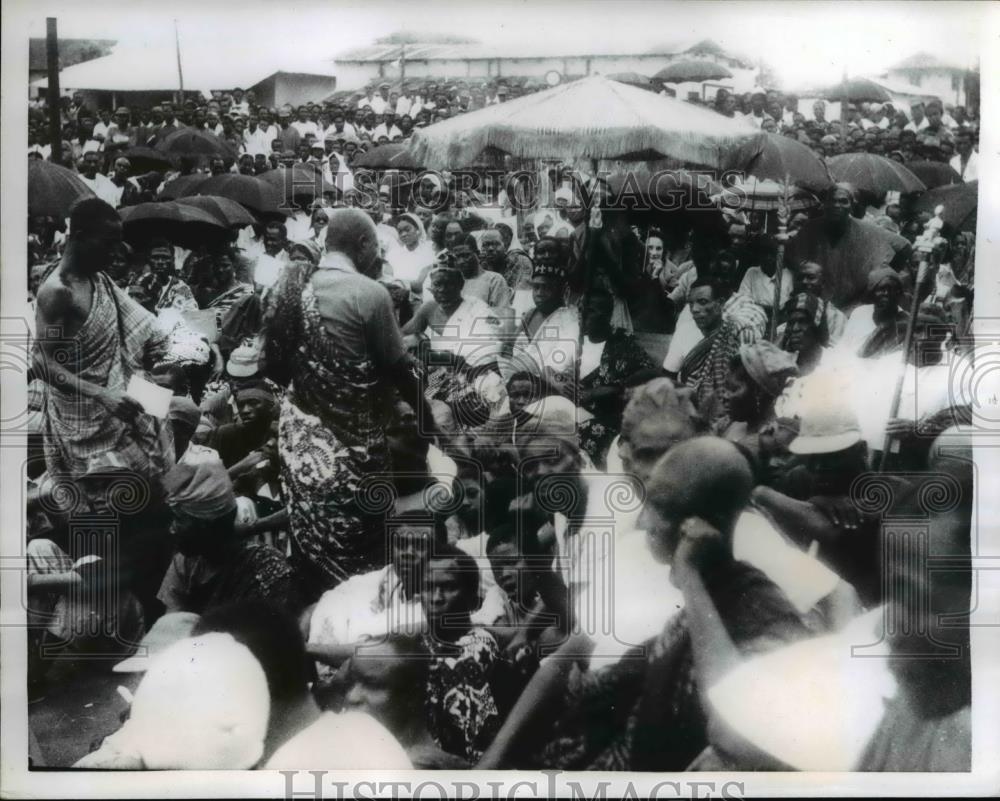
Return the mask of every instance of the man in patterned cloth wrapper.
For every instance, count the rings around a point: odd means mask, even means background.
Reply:
[[[130,377],[155,363],[166,353],[167,341],[155,324],[155,318],[115,285],[104,271],[121,239],[122,227],[118,214],[109,204],[91,198],[75,205],[70,219],[71,231],[63,257],[39,288],[36,321],[39,340],[33,362],[39,376],[48,384],[45,405],[45,439],[46,465],[50,475],[63,475],[75,481],[86,473],[89,457],[115,450],[132,470],[148,480],[158,479],[171,465],[170,448],[163,448],[165,430],[155,418],[145,414],[139,403],[125,394]]]
[[[123,561],[117,573],[123,582],[138,584],[158,567],[149,562],[158,549],[143,545],[161,532],[148,524],[162,501],[161,478],[174,462],[169,426],[144,412],[140,404],[125,393],[130,377],[153,366],[167,351],[167,339],[157,326],[155,318],[116,286],[104,270],[121,241],[122,227],[117,211],[100,199],[85,199],[73,208],[70,219],[71,230],[62,259],[39,286],[36,319],[38,339],[33,356],[33,371],[47,384],[44,405],[44,440],[46,467],[51,481],[69,481],[83,492],[99,491],[101,498],[88,498],[91,507],[100,508],[106,499],[121,528],[120,553]],[[125,505],[117,509],[106,486],[79,480],[86,476],[91,459],[114,451],[138,488],[136,504],[125,498],[118,499]],[[147,608],[150,592],[136,591]]]

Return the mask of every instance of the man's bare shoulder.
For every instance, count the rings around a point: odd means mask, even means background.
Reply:
[[[38,313],[41,319],[49,323],[59,323],[73,310],[76,299],[73,285],[67,281],[60,269],[56,268],[47,277],[39,287],[36,297]]]

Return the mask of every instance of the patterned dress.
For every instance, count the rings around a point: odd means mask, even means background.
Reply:
[[[496,639],[484,629],[474,628],[452,645],[443,643],[428,635],[423,636],[425,643],[434,658],[430,666],[426,702],[428,729],[444,751],[463,757],[473,763],[477,762],[498,732],[501,722],[491,683],[495,664],[501,659]]]
[[[293,556],[305,574],[327,590],[353,575],[383,568],[387,560],[381,513],[365,508],[364,478],[389,473],[390,459],[383,425],[387,418],[386,399],[381,397],[374,364],[369,360],[349,361],[339,356],[317,308],[313,287],[306,282],[301,290],[301,332],[288,332],[296,346],[290,366],[292,382],[281,404],[279,435],[282,483],[288,502]]]

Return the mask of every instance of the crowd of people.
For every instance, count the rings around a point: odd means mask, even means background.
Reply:
[[[974,238],[894,197],[869,198],[839,183],[777,235],[772,213],[721,209],[659,215],[615,208],[599,185],[570,169],[551,172],[552,205],[522,216],[505,206],[500,182],[466,193],[430,176],[405,197],[386,182],[370,201],[344,187],[286,216],[264,216],[213,246],[186,248],[166,235],[126,245],[119,208],[156,197],[174,175],[132,176],[126,152],[190,124],[232,142],[233,158],[210,158],[209,171],[256,174],[286,160],[315,160],[342,177],[367,145],[404,140],[413,128],[511,95],[432,85],[397,94],[387,85],[345,104],[266,110],[240,89],[200,104],[93,112],[76,96],[65,107],[63,155],[96,190],[63,220],[29,220],[29,296],[34,316],[27,499],[30,696],[45,697],[53,649],[85,669],[141,672],[127,721],[75,764],[92,768],[559,768],[569,770],[969,770],[971,674],[965,613],[970,606],[971,410],[950,388],[948,364],[973,350]],[[851,110],[848,149],[946,159],[951,145],[968,180],[977,127],[957,108],[945,123],[937,106],[912,116],[880,107]],[[720,114],[745,113],[830,155],[844,146],[835,122],[802,119],[791,96],[717,97]],[[835,704],[814,691],[858,644],[882,642],[882,658],[836,674]],[[897,538],[891,519],[926,517],[924,551]],[[115,523],[110,541],[74,536],[79,517]],[[929,584],[920,554],[947,555],[951,569]],[[32,126],[32,157],[47,158],[41,125]]]

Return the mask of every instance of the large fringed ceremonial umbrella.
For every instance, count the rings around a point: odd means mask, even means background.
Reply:
[[[669,64],[654,75],[654,79],[667,83],[702,82],[712,80],[719,80],[733,77],[731,71],[725,67],[713,61],[705,59],[687,59]]]
[[[63,218],[69,215],[71,207],[79,200],[97,196],[80,178],[78,174],[69,169],[51,162],[32,158],[28,163],[28,212],[30,216],[41,216]]]
[[[889,191],[897,191],[903,193],[923,191],[927,188],[922,181],[908,169],[897,161],[872,153],[847,153],[830,158],[827,163],[832,177],[839,182],[851,183],[857,190],[876,195]]]
[[[592,76],[436,123],[414,133],[411,151],[416,162],[430,169],[454,169],[472,165],[489,146],[518,158],[577,160],[619,159],[632,161],[665,158],[700,166],[720,167],[726,151],[758,133],[748,122],[724,117],[713,111],[597,76]]]

